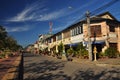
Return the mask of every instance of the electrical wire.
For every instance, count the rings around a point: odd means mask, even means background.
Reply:
[[[96,14],[107,8],[119,1],[120,0],[113,0],[100,7],[96,9],[95,10],[90,12],[90,16],[93,16],[98,15]],[[79,19],[75,20],[73,24],[75,24],[85,19],[86,17],[85,13],[84,15],[82,15]]]
[[[109,7],[119,1],[120,0],[113,0],[108,3],[94,10],[95,11],[90,12],[90,16],[96,15],[96,14]]]

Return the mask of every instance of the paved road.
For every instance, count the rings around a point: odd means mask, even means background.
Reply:
[[[87,63],[85,62],[81,63],[65,61],[51,57],[45,56],[35,55],[26,53],[25,55],[24,53],[24,80],[120,80],[120,68],[117,66],[112,67],[110,66],[98,66],[94,64],[92,64],[88,62]]]

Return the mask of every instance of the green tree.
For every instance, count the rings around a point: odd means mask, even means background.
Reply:
[[[11,49],[9,50],[16,51],[22,48],[22,46],[18,44],[16,40],[11,36],[9,36],[6,30],[3,26],[0,26],[0,50]]]
[[[58,51],[61,55],[63,53],[64,47],[63,43],[61,42],[58,46]]]
[[[3,26],[0,26],[0,49],[6,48],[6,46],[5,42],[8,34]]]

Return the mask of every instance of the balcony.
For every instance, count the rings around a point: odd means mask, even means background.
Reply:
[[[117,34],[113,32],[111,32],[107,35],[109,36],[108,41],[112,43],[116,43],[118,39]]]

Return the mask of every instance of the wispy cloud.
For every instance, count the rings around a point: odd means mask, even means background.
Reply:
[[[27,27],[29,26],[25,26],[23,27],[5,27],[7,32],[18,32],[27,31],[31,29],[32,28]]]
[[[90,4],[86,3],[85,5],[80,6],[80,8],[74,9],[73,7],[71,11],[69,8],[69,7],[59,9],[55,11],[51,11],[49,8],[49,6],[47,6],[47,2],[46,1],[40,2],[40,0],[36,1],[38,2],[34,2],[34,3],[27,6],[20,12],[14,16],[10,18],[7,19],[7,21],[13,22],[17,22],[32,21],[43,21],[52,20],[65,16],[70,15],[75,13],[79,13],[77,12],[82,10],[80,9],[82,9],[92,4],[94,3],[92,2],[88,3]]]
[[[7,19],[7,21],[16,22],[31,21],[43,21],[55,19],[60,17],[65,13],[67,12],[67,9],[61,9],[56,11],[52,11],[50,12],[45,3],[45,2],[40,3],[42,2],[36,2],[28,6],[15,16],[11,17],[12,18]]]
[[[62,10],[55,11],[44,15],[40,15],[40,17],[35,20],[40,21],[44,21],[49,20],[56,19],[62,16],[63,16],[64,13],[67,12],[66,9],[60,9]]]
[[[45,8],[44,2],[41,3],[37,1],[37,2],[34,3],[30,5],[25,7],[25,9],[24,9],[19,13],[15,16],[11,17],[12,18],[7,19],[7,21],[16,22],[20,22],[24,21],[35,20],[37,18],[38,18],[39,15],[43,12],[47,10],[47,8]]]

